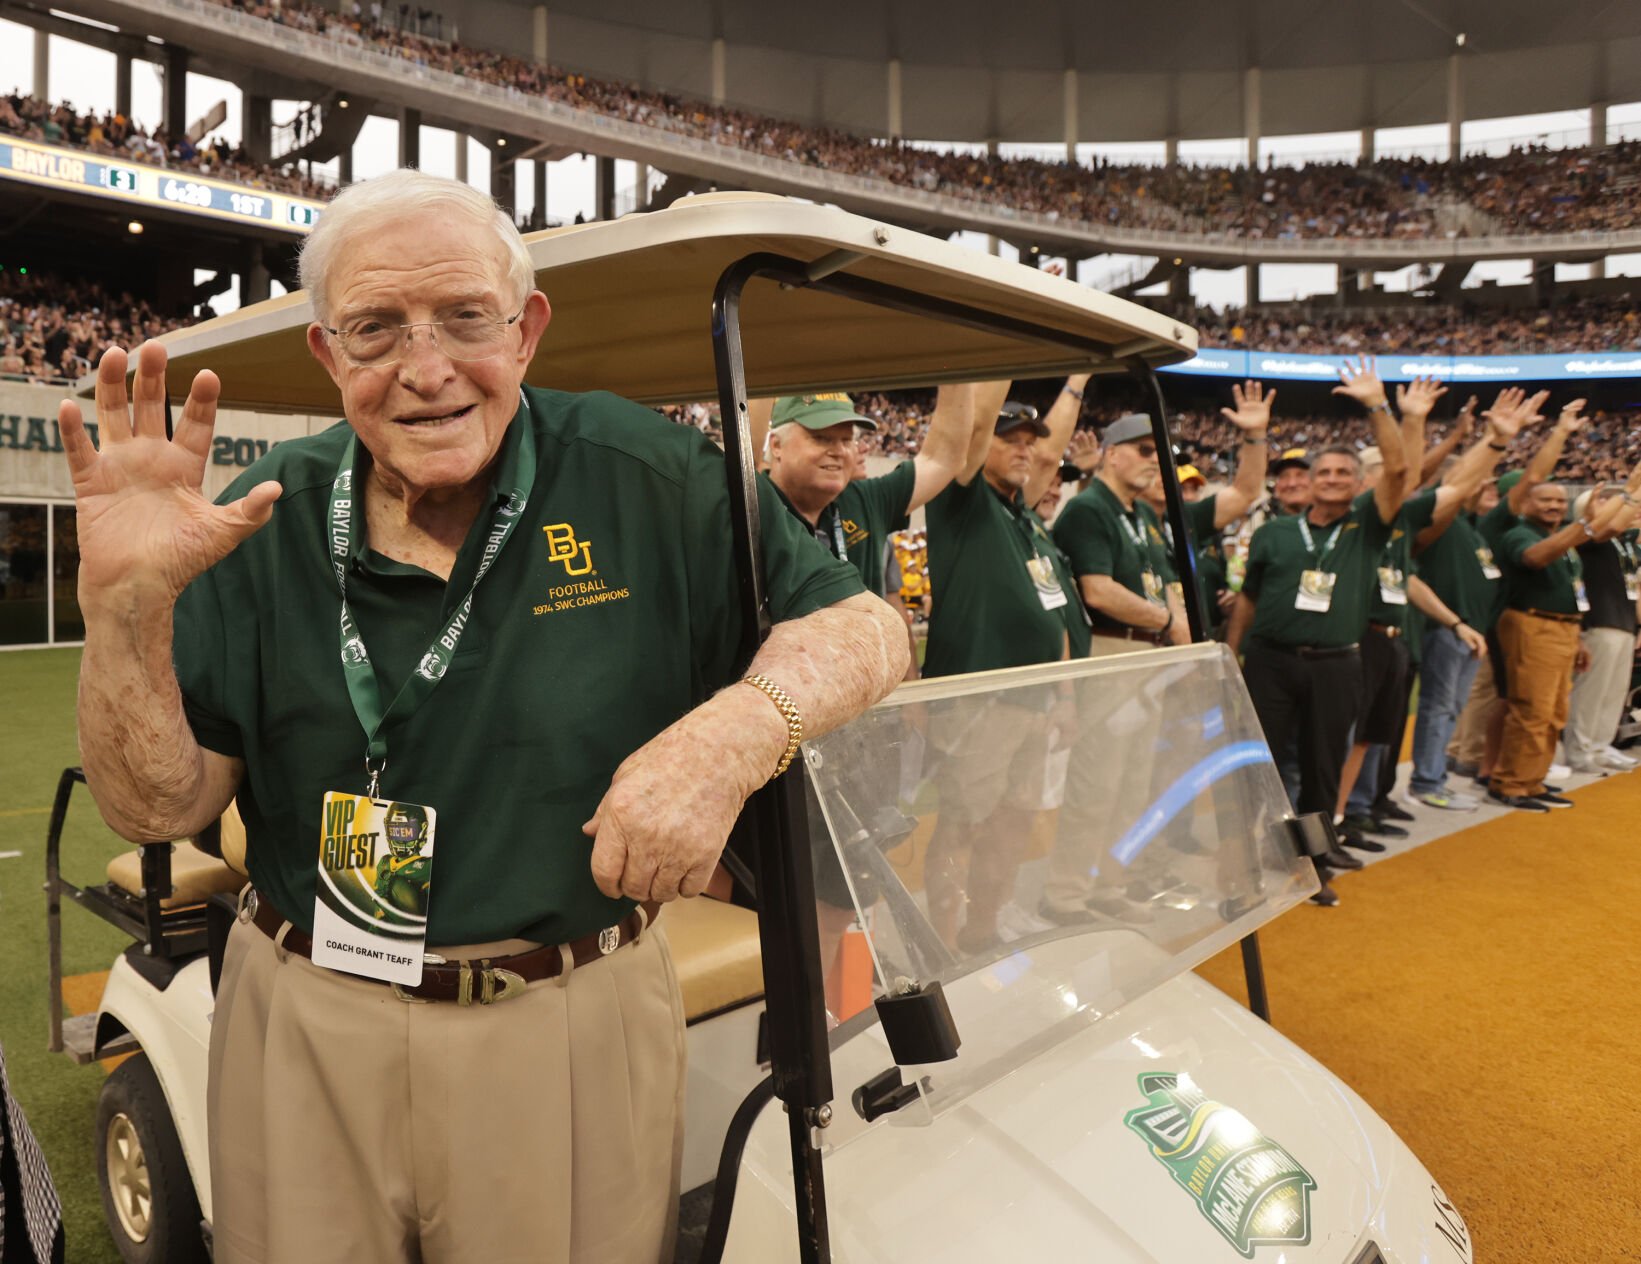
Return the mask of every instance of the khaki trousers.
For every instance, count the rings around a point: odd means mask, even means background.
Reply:
[[[1574,663],[1579,646],[1580,628],[1576,622],[1562,622],[1507,609],[1498,622],[1498,636],[1506,655],[1508,692],[1501,750],[1490,784],[1498,794],[1520,796],[1544,792],[1544,778],[1553,761],[1557,738],[1567,719]]]
[[[1485,757],[1487,728],[1494,705],[1499,701],[1492,665],[1484,661],[1476,673],[1468,700],[1461,713],[1452,738],[1447,746],[1447,753],[1460,763],[1473,769],[1481,766]]]
[[[685,1053],[683,1016],[673,967],[658,926],[609,956],[487,1007],[400,1001],[387,986],[316,967],[241,919],[230,934],[212,1030],[208,1100],[216,1264],[467,1264],[654,1264],[672,1259],[681,1155]]]
[[[1569,763],[1576,766],[1593,764],[1615,737],[1629,689],[1634,659],[1635,635],[1622,629],[1601,627],[1585,630],[1585,642],[1590,652],[1590,668],[1574,680],[1569,703],[1569,716],[1563,739]]]

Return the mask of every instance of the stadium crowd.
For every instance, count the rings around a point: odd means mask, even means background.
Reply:
[[[167,316],[156,311],[150,303],[127,292],[113,293],[93,282],[0,269],[0,378],[47,381],[74,381],[89,369],[110,346],[128,347],[193,321],[188,317]]]
[[[69,102],[49,103],[16,89],[0,99],[0,132],[35,141],[87,150],[93,153],[180,172],[208,176],[254,188],[269,189],[318,200],[328,200],[337,190],[322,180],[308,178],[295,164],[279,167],[252,162],[243,149],[219,137],[196,144],[185,134],[171,135],[162,127],[148,128],[118,112],[79,112]]]
[[[1635,211],[1624,191],[1641,175],[1641,143],[1625,141],[1601,149],[1525,147],[1503,156],[1472,155],[1455,165],[1422,159],[1387,158],[1368,163],[1326,162],[1247,168],[1072,163],[937,149],[850,133],[573,72],[421,32],[443,28],[436,11],[352,1],[337,13],[311,0],[215,0],[250,16],[354,45],[368,45],[405,61],[648,126],[831,171],[885,180],[905,187],[1040,213],[1056,219],[1118,227],[1221,234],[1242,238],[1436,238],[1486,232],[1518,234],[1623,229],[1636,225]],[[295,168],[251,164],[241,150],[219,142],[201,147],[114,115],[80,115],[65,103],[50,106],[16,92],[0,106],[0,131],[81,147],[322,199],[336,191]]]

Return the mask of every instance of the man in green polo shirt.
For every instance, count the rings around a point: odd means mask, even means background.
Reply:
[[[59,415],[78,500],[85,635],[79,725],[86,777],[109,824],[135,842],[193,835],[238,798],[252,882],[229,940],[212,1028],[209,1106],[216,1260],[516,1259],[651,1264],[671,1247],[683,1067],[682,1015],[662,933],[648,929],[660,902],[701,891],[747,794],[789,761],[799,738],[844,721],[894,686],[906,664],[900,622],[847,565],[827,556],[771,496],[761,507],[773,629],[740,682],[740,610],[722,458],[702,435],[612,396],[520,389],[550,311],[514,225],[483,195],[457,182],[403,170],[345,190],[307,241],[301,267],[315,314],[307,345],[337,383],[347,424],[281,444],[212,506],[198,493],[219,394],[214,374],[200,373],[168,442],[162,346],[144,345],[128,410],[124,352],[109,352],[98,369],[99,452],[71,401]],[[349,921],[347,905],[369,904],[379,832],[358,823],[414,819],[424,817],[426,922],[396,906]]]
[[[1402,501],[1405,460],[1402,437],[1371,360],[1347,366],[1335,391],[1353,398],[1368,410],[1384,460],[1384,473],[1376,490],[1361,493],[1362,471],[1357,452],[1341,445],[1324,449],[1312,458],[1313,503],[1305,513],[1268,520],[1251,540],[1246,573],[1226,638],[1233,651],[1246,646],[1244,674],[1269,745],[1274,752],[1284,751],[1297,733],[1301,775],[1297,810],[1333,816],[1351,728],[1360,714],[1362,685],[1359,645],[1366,628],[1371,585],[1378,583],[1377,565]],[[1321,860],[1328,869],[1360,869],[1362,862],[1336,848]],[[1323,903],[1336,903],[1324,877]]]
[[[977,425],[963,471],[926,509],[933,606],[923,674],[937,676],[1067,659],[1083,638],[1074,636],[1072,620],[1084,619],[1065,561],[1041,520],[1029,509],[1057,473],[1080,411],[1086,375],[1072,376],[1044,419],[1030,406],[1006,400],[1009,382],[972,386],[974,412],[992,424]],[[940,756],[936,771],[942,806],[925,867],[932,922],[946,943],[977,947],[993,940],[1003,897],[1011,891],[1032,808],[1040,806],[1051,732],[1069,725],[1070,716],[1054,714],[1051,699],[1039,711],[1004,701],[993,706],[984,725],[947,726],[938,710],[931,711],[929,745]]]
[[[1521,810],[1539,812],[1574,806],[1573,800],[1548,790],[1544,778],[1553,761],[1558,734],[1566,723],[1572,676],[1584,654],[1580,636],[1583,612],[1588,608],[1576,545],[1615,538],[1628,526],[1628,505],[1619,497],[1564,527],[1569,497],[1563,485],[1546,482],[1534,487],[1526,498],[1521,521],[1504,534],[1500,551],[1507,605],[1498,622],[1498,638],[1506,655],[1508,692],[1499,758],[1492,774],[1488,797],[1492,802]]]

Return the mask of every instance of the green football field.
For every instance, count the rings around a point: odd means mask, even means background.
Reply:
[[[45,836],[56,785],[63,768],[78,763],[74,711],[78,649],[0,652],[0,961],[0,1036],[11,1086],[44,1150],[64,1206],[68,1260],[73,1264],[117,1264],[120,1258],[105,1229],[94,1159],[95,1107],[106,1072],[100,1065],[76,1066],[64,1055],[47,1053],[47,944],[44,894]],[[76,790],[62,849],[65,878],[80,885],[100,881],[106,861],[126,846],[103,826],[83,786]],[[64,976],[104,972],[130,940],[83,909],[64,908]],[[78,991],[88,993],[93,1005],[99,992],[94,980],[82,980]]]

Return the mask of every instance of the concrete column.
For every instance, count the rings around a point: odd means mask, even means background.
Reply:
[[[1376,129],[1371,126],[1366,126],[1361,129],[1360,136],[1361,156],[1360,161],[1365,164],[1374,162],[1376,158]]]
[[[1168,294],[1171,301],[1178,304],[1189,304],[1191,296],[1190,286],[1191,274],[1190,266],[1181,266],[1168,281]]]
[[[1591,105],[1590,116],[1590,148],[1598,150],[1607,147],[1607,123],[1608,107],[1605,102]]]
[[[1606,261],[1605,257],[1592,261],[1590,265],[1590,280],[1596,280],[1605,279],[1607,275]]]
[[[421,111],[404,106],[399,112],[398,166],[402,168],[419,168],[420,162],[419,147],[421,119]]]
[[[343,186],[351,184],[354,178],[353,169],[353,145],[350,143],[342,149],[338,156],[338,182]]]
[[[116,53],[115,111],[129,119],[131,114],[132,78],[132,58],[127,52]]]
[[[1170,168],[1177,167],[1179,154],[1179,138],[1175,136],[1170,136],[1165,139],[1165,165]]]
[[[1260,279],[1260,265],[1256,263],[1250,263],[1245,267],[1246,283],[1246,306],[1250,308],[1258,306],[1261,302]]]
[[[532,56],[537,63],[545,63],[549,60],[548,51],[548,11],[545,5],[536,5],[533,10],[532,35]]]
[[[271,158],[271,98],[242,91],[243,144],[252,162],[265,165]]]
[[[173,138],[182,135],[189,123],[186,111],[186,77],[189,54],[187,49],[180,46],[167,44],[165,48],[165,57],[163,79],[163,111],[164,127]]]
[[[607,221],[614,218],[615,171],[613,158],[599,156],[595,161],[595,219]]]
[[[1078,141],[1079,107],[1079,87],[1078,72],[1073,68],[1067,68],[1063,75],[1064,138],[1066,151],[1066,159],[1068,163],[1075,164],[1077,160],[1076,150]]]
[[[1261,82],[1259,67],[1248,67],[1244,73],[1243,103],[1244,111],[1244,128],[1247,144],[1247,164],[1250,169],[1257,169],[1259,165],[1259,143],[1261,136]]]
[[[516,160],[504,149],[498,147],[490,150],[490,177],[491,197],[512,217],[516,217]]]
[[[1000,239],[994,235],[988,235],[987,240],[988,253],[994,256],[1000,256]],[[988,156],[995,158],[998,154],[999,144],[996,139],[991,139],[986,142],[986,149]]]
[[[263,244],[259,241],[251,241],[245,245],[240,274],[240,302],[242,306],[263,301],[270,297],[270,272],[265,261]]]
[[[635,201],[634,210],[643,210],[648,201],[649,167],[647,163],[641,162],[635,162]]]
[[[720,36],[713,39],[711,46],[711,85],[712,103],[721,104],[725,101],[727,93],[726,50],[726,41]]]
[[[466,184],[469,180],[469,136],[465,130],[458,130],[455,134],[455,164],[454,179]]]
[[[1456,53],[1449,56],[1447,72],[1447,109],[1449,160],[1456,163],[1462,156],[1462,127],[1464,114],[1462,65],[1460,56]]]
[[[891,58],[887,64],[887,129],[890,139],[899,139],[903,134],[902,65],[900,58]]]
[[[49,33],[45,30],[36,28],[33,33],[32,93],[38,100],[51,101],[50,86]]]
[[[533,177],[534,201],[539,224],[544,227],[547,225],[548,163],[543,157],[535,160]]]

